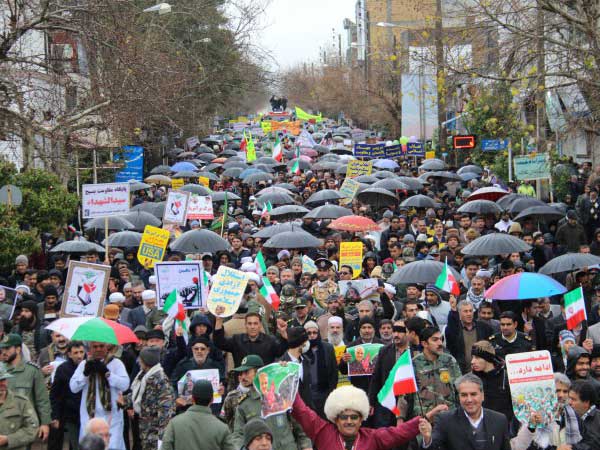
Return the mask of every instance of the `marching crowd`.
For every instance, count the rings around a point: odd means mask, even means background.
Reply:
[[[562,198],[565,216],[553,222],[515,221],[515,214],[475,214],[456,211],[476,188],[495,185],[524,195],[535,194],[532,184],[505,184],[488,170],[469,182],[427,182],[420,193],[436,201],[437,208],[401,207],[397,201],[378,209],[355,200],[351,206],[355,215],[375,219],[380,231],[353,233],[331,230],[328,220],[302,219],[298,228],[322,240],[321,247],[301,250],[264,248],[264,240],[253,235],[277,222],[261,212],[255,195],[270,184],[263,182],[248,186],[236,178],[222,177],[210,187],[237,195],[240,199],[226,204],[223,233],[232,250],[209,254],[167,253],[167,261],[200,260],[206,273],[213,276],[222,264],[251,274],[240,309],[228,319],[216,317],[204,308],[188,312],[190,327],[165,326],[165,314],[158,305],[153,270],[139,263],[134,248],[112,248],[104,258],[94,250],[82,255],[84,261],[112,266],[103,317],[131,328],[139,343],[115,347],[101,342],[71,341],[44,328],[59,317],[70,255],[46,253],[45,258],[18,255],[14,269],[0,283],[20,293],[14,312],[0,303],[2,326],[0,385],[0,446],[17,449],[46,444],[49,449],[107,448],[115,450],[266,449],[390,449],[394,448],[522,450],[535,449],[580,450],[600,449],[600,311],[600,275],[592,268],[556,275],[569,289],[582,285],[588,320],[572,330],[567,329],[563,296],[517,301],[488,301],[483,292],[501,278],[517,273],[535,271],[554,258],[567,252],[600,254],[599,168],[574,164],[567,197]],[[541,423],[542,410],[533,413],[528,426],[515,420],[504,358],[509,354],[545,349],[551,353],[558,402],[555,421],[548,427],[531,427],[531,423]],[[298,392],[290,412],[261,418],[261,394],[253,384],[257,369],[277,361],[301,364]],[[421,260],[445,261],[460,274],[460,295],[449,294],[432,284],[406,283],[390,286],[388,279],[402,266]],[[397,359],[410,351],[419,393],[397,396],[398,417],[380,404],[377,397]],[[276,177],[301,201],[324,189],[339,190],[344,176],[324,168],[292,174],[281,171]],[[358,279],[377,279],[377,292],[367,298],[340,292],[338,282],[355,279],[352,267],[339,264],[340,242],[361,242],[364,258]],[[489,233],[507,233],[532,246],[530,251],[475,257],[462,254],[465,245]],[[348,377],[349,348],[368,343],[383,343],[371,374]],[[179,392],[178,383],[189,370],[217,369],[221,378],[217,393],[210,382],[196,381],[188,396]],[[277,310],[261,293],[262,277],[254,260],[260,250],[267,264],[265,275],[282,301]],[[161,188],[137,192],[134,204],[161,200]],[[416,178],[420,171],[408,160],[401,160],[395,175]],[[185,229],[207,228],[211,224],[190,220]],[[308,255],[314,262],[314,270],[307,271],[301,255]],[[71,236],[54,236],[52,244]]]

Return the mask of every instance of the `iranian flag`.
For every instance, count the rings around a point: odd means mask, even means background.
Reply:
[[[460,289],[457,282],[450,269],[448,265],[446,260],[442,271],[436,280],[435,285],[439,289],[454,295],[460,295]]]
[[[282,146],[280,141],[279,138],[277,138],[272,151],[272,156],[276,161],[281,162],[283,154],[282,151]]]
[[[291,173],[294,174],[300,174],[299,159],[297,159],[294,163],[291,168]]]
[[[265,274],[267,269],[265,261],[262,252],[263,251],[259,251],[256,256],[255,259],[255,264],[257,268],[257,272],[261,275]]]
[[[580,323],[587,319],[586,311],[582,287],[573,290],[564,295],[565,314],[567,322],[567,329],[572,330]]]
[[[175,289],[166,297],[162,310],[168,315],[166,316],[174,318],[178,321],[182,322],[186,319],[186,314],[183,303],[177,298],[177,293]]]
[[[268,213],[272,211],[273,208],[271,203],[272,202],[268,201],[267,202],[263,204],[263,209],[262,207],[261,215],[260,219],[262,220],[263,218],[267,216]]]
[[[377,396],[379,403],[393,412],[397,416],[401,415],[397,407],[396,396],[414,393],[417,392],[417,385],[410,355],[410,350],[406,350],[397,360],[388,377],[384,385]]]
[[[266,300],[266,301],[270,303],[272,307],[276,310],[278,310],[280,302],[280,299],[267,277],[262,277],[263,284],[261,288],[260,287],[260,292]]]

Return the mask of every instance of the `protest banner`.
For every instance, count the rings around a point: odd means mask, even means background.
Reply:
[[[351,347],[346,349],[347,352],[352,356],[348,364],[348,376],[366,376],[371,375],[374,371],[376,360],[379,352],[383,345],[384,344],[364,344]]]
[[[350,160],[347,164],[347,172],[346,177],[353,178],[363,175],[369,175],[372,173],[373,165],[373,161],[354,160]]]
[[[530,180],[545,179],[550,177],[550,166],[547,154],[538,154],[530,156],[524,156],[514,157],[513,162],[514,160],[515,177],[519,180]]]
[[[0,319],[7,321],[11,319],[14,312],[15,305],[18,297],[18,294],[16,290],[2,285],[0,285]]]
[[[82,187],[82,211],[84,219],[89,219],[127,214],[130,210],[130,185],[126,183],[85,184]]]
[[[348,281],[346,280],[338,281],[338,286],[340,293],[340,295],[346,299],[346,303],[358,303],[361,299],[366,299],[376,293],[379,286],[377,279],[372,278],[370,279]]]
[[[259,369],[253,381],[254,387],[261,397],[261,417],[266,418],[278,414],[284,413],[291,409],[297,393],[300,374],[300,363],[289,362],[284,366],[279,363],[273,363]]]
[[[425,149],[423,143],[419,142],[408,142],[407,145],[407,149],[406,156],[420,157],[424,157],[425,155]]]
[[[199,184],[200,184],[207,188],[210,188],[210,179],[207,177],[198,177],[198,180]]]
[[[171,182],[171,186],[173,190],[177,190],[184,186],[185,184],[185,182],[183,178],[172,178]]]
[[[191,194],[188,206],[187,215],[187,220],[192,220],[196,219],[200,220],[205,219],[214,219],[212,200],[211,196],[200,196],[195,194]]]
[[[186,214],[190,196],[190,192],[175,190],[170,190],[168,195],[163,216],[163,224],[169,223],[172,224],[185,225],[186,221]]]
[[[355,143],[354,148],[354,156],[361,158],[385,158],[385,143],[368,144],[364,143]]]
[[[353,278],[357,278],[360,274],[362,269],[363,247],[362,242],[342,242],[340,245],[340,256],[339,261],[340,267],[344,265],[349,265],[353,270]]]
[[[506,356],[506,367],[515,417],[522,423],[526,424],[530,427],[536,428],[535,424],[529,422],[533,412],[538,412],[542,417],[542,423],[537,427],[545,427],[554,422],[557,405],[557,401],[551,356],[547,350],[522,353],[510,354]]]
[[[219,393],[220,385],[219,369],[202,369],[200,370],[191,370],[185,373],[178,381],[177,385],[179,397],[184,398],[187,402],[191,403],[192,399],[192,392],[194,383],[199,380],[207,380],[211,382],[213,389],[213,403],[222,403],[222,397]]]
[[[425,159],[434,159],[435,157],[435,151],[429,151],[425,152]]]
[[[360,187],[360,183],[350,178],[346,177],[340,188],[339,192],[342,197],[339,201],[339,205],[346,205],[351,204],[357,192]]]
[[[117,152],[114,157],[115,162],[124,162],[124,167],[115,174],[115,182],[127,182],[131,180],[143,181],[144,153],[144,148],[140,146],[124,146],[122,152]]]
[[[204,275],[201,261],[185,261],[181,262],[159,262],[155,264],[155,273],[157,281],[156,288],[159,309],[163,307],[165,300],[172,291],[176,289],[177,295],[177,300],[183,304],[185,309],[196,309],[206,306],[206,298],[204,286]]]
[[[316,273],[317,268],[314,262],[311,258],[306,255],[302,255],[302,272],[305,273],[312,273],[310,274]]]
[[[207,306],[210,312],[216,316],[223,317],[228,317],[233,315],[238,309],[242,299],[249,277],[247,273],[221,265],[218,270],[212,281],[212,286],[207,299]]]
[[[142,266],[152,268],[156,262],[159,262],[163,260],[166,248],[168,244],[170,236],[170,231],[149,225],[146,225],[142,237],[139,248],[138,247],[137,259]]]
[[[391,159],[403,156],[404,153],[401,145],[399,144],[395,144],[397,145],[386,146],[384,150],[385,152],[385,156],[383,156],[387,159]]]
[[[61,317],[101,317],[106,296],[111,268],[110,266],[89,263],[71,260],[69,263],[67,275],[60,314]]]

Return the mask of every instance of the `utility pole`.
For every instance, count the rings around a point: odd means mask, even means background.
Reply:
[[[537,4],[536,25],[536,46],[537,56],[536,60],[537,70],[537,77],[535,85],[536,117],[536,142],[537,152],[544,152],[546,149],[546,129],[545,84],[545,76],[546,72],[545,59],[545,45],[544,41],[545,29],[545,21],[544,12],[538,0]]]
[[[440,151],[443,153],[447,152],[447,131],[445,126],[443,125],[446,120],[446,87],[445,89],[446,78],[444,50],[443,33],[443,21],[442,0],[436,0],[435,40],[436,81],[437,91],[438,138]]]

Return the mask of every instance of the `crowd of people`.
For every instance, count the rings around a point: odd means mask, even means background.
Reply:
[[[484,167],[467,181],[444,181],[440,178],[422,179],[415,159],[400,157],[387,177],[420,180],[419,193],[434,200],[436,207],[401,207],[401,200],[413,194],[406,190],[392,191],[396,198],[380,208],[356,199],[348,206],[354,215],[373,218],[379,230],[354,233],[332,230],[328,219],[298,219],[298,229],[320,239],[320,247],[268,249],[257,233],[282,221],[264,211],[259,192],[274,185],[286,190],[300,205],[320,191],[341,189],[344,173],[315,165],[291,174],[286,164],[273,164],[273,180],[247,184],[235,177],[224,176],[221,163],[212,168],[220,181],[211,181],[211,190],[229,192],[234,200],[214,204],[222,226],[214,228],[230,243],[231,250],[214,253],[167,252],[166,261],[200,260],[209,278],[223,265],[249,273],[249,279],[241,305],[231,318],[216,317],[205,308],[187,311],[190,326],[165,326],[166,315],[158,304],[154,271],[137,260],[135,248],[111,248],[105,256],[94,249],[82,255],[47,252],[66,238],[102,242],[102,232],[70,232],[51,238],[43,256],[19,255],[14,268],[0,283],[20,293],[14,309],[0,303],[1,332],[0,409],[0,446],[22,449],[46,444],[50,450],[71,449],[155,450],[224,449],[411,449],[600,450],[600,297],[600,279],[594,266],[554,276],[568,288],[583,287],[588,320],[568,330],[562,296],[515,301],[490,301],[484,292],[498,280],[519,272],[536,272],[552,259],[569,252],[600,255],[599,209],[600,168],[572,163],[568,194],[557,207],[562,216],[551,221],[514,220],[516,215],[504,208],[500,214],[458,212],[476,189],[492,186],[526,197],[537,195],[531,183],[510,184]],[[139,342],[122,346],[68,339],[44,328],[59,317],[70,258],[112,266],[103,317],[131,328]],[[537,350],[551,352],[558,405],[549,425],[536,427],[545,411],[536,411],[526,424],[515,419],[505,360],[506,355]],[[258,369],[274,362],[301,364],[298,392],[290,411],[261,418],[261,393],[253,384]],[[425,260],[442,261],[460,274],[458,296],[442,290],[433,282],[392,284],[389,277],[406,265]],[[378,395],[403,352],[410,352],[419,392],[397,396],[397,415],[379,403]],[[529,251],[477,256],[462,254],[463,247],[483,235],[504,232],[530,245]],[[361,376],[348,376],[352,348],[364,344],[383,344],[372,366]],[[196,381],[185,396],[178,384],[190,370],[218,369],[219,388],[204,380]],[[339,263],[341,242],[361,242],[363,258],[360,270]],[[265,257],[267,278],[282,302],[277,310],[260,292],[263,276],[255,260],[258,251]],[[377,288],[365,299],[349,288],[342,296],[338,281],[377,279]],[[163,201],[166,189],[157,185],[134,193],[133,205]],[[211,227],[211,221],[189,220],[185,227],[173,229],[174,239],[183,231]],[[293,140],[281,136],[288,160],[296,156]],[[230,143],[209,149],[219,156],[236,145]],[[310,257],[315,267],[308,267],[302,256]],[[191,150],[201,154],[203,145]]]

